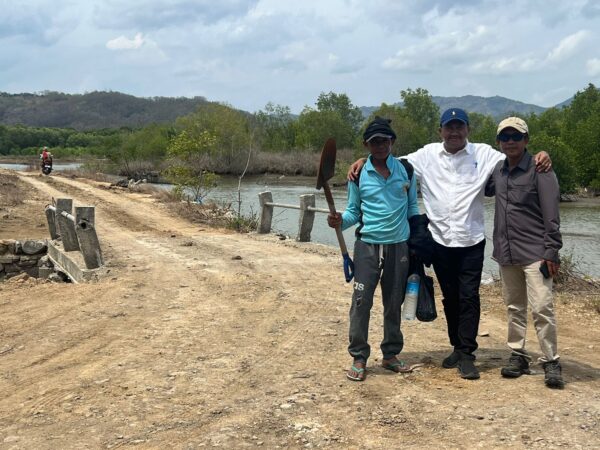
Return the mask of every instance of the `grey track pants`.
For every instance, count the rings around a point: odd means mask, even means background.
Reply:
[[[356,360],[366,362],[370,355],[370,347],[368,343],[368,337],[370,314],[373,303],[373,297],[378,281],[381,285],[383,306],[384,310],[384,335],[380,347],[384,358],[388,359],[400,353],[403,347],[403,336],[400,329],[401,306],[403,302],[409,265],[408,247],[406,242],[381,245],[367,243],[357,240],[354,247],[354,289],[349,316],[350,320],[349,339],[349,353]]]

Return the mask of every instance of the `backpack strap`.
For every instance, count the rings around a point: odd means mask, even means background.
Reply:
[[[402,158],[398,160],[403,164],[403,165],[407,173],[408,178],[411,183],[412,181],[412,180],[414,172],[414,168],[410,162],[406,159]]]

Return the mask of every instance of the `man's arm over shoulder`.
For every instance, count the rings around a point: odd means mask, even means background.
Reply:
[[[490,197],[495,196],[496,190],[496,180],[500,173],[500,171],[505,161],[501,160],[495,166],[492,172],[489,177],[485,187],[485,196]]]
[[[476,146],[478,162],[481,166],[481,171],[482,176],[489,176],[500,161],[504,161],[506,158],[505,154],[495,149],[487,144],[477,143],[472,145]]]
[[[398,159],[405,159],[409,161],[414,168],[414,172],[417,177],[421,178],[424,168],[427,167],[428,160],[429,154],[432,150],[432,146],[435,146],[435,144],[429,144],[414,152],[399,157]]]
[[[555,174],[552,170],[548,172],[537,172],[536,177],[538,195],[545,228],[544,237],[545,246],[544,259],[550,261],[559,262],[559,251],[562,246],[562,239],[560,231],[560,218],[559,211],[560,191],[558,182]]]

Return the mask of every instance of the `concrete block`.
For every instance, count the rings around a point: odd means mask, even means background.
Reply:
[[[38,267],[49,266],[53,265],[47,255],[43,255],[38,261]]]
[[[85,282],[97,279],[99,274],[99,269],[83,269],[85,265],[82,254],[78,251],[74,251],[66,252],[59,242],[55,241],[48,241],[48,257],[55,267],[55,271],[59,271],[63,272],[75,283]]]
[[[315,212],[309,209],[309,207],[315,207],[315,194],[306,194],[300,196],[300,205],[299,230],[297,240],[301,242],[310,242],[311,238],[311,233],[313,226],[315,216]]]
[[[38,258],[31,256],[22,256],[16,264],[20,267],[31,267],[35,266],[37,267]]]
[[[94,269],[103,265],[103,260],[99,242],[95,228],[95,211],[94,207],[76,207],[75,223],[76,227],[76,232],[80,250],[81,250],[85,263],[86,269]]]
[[[45,241],[37,240],[25,240],[22,244],[23,253],[27,255],[34,255],[42,253],[46,251],[47,246]]]
[[[273,202],[272,192],[263,192],[259,194],[259,201],[261,208],[261,212],[259,224],[258,229],[258,233],[265,234],[270,232],[273,215],[273,211],[274,207],[266,204]]]
[[[9,248],[8,243],[4,243],[6,242],[0,240],[0,255],[2,255],[8,252],[9,252]]]
[[[9,264],[14,263],[20,260],[20,258],[18,255],[10,254],[3,254],[5,255],[0,255],[0,263],[5,264]]]
[[[54,274],[54,270],[53,268],[45,267],[38,267],[38,278],[47,279],[53,272]]]

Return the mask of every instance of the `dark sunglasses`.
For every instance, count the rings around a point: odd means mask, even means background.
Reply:
[[[502,134],[497,135],[497,140],[501,141],[502,142],[507,142],[512,139],[515,142],[519,142],[523,140],[525,136],[525,134],[518,132],[511,134],[500,133]]]

